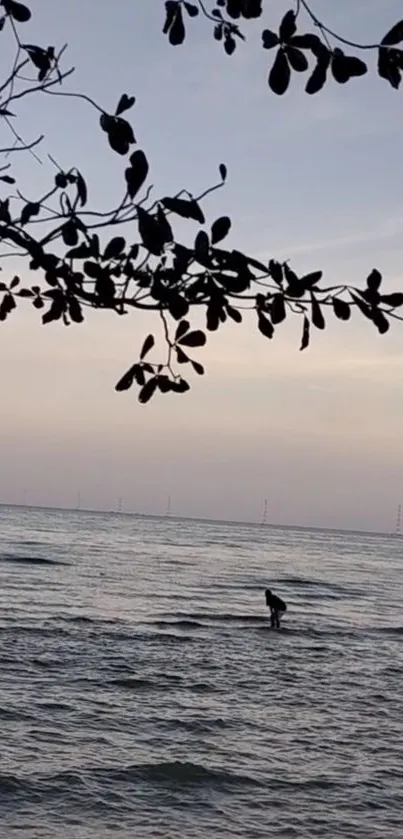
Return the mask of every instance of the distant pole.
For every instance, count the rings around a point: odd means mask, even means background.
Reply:
[[[171,514],[171,495],[169,495],[168,498],[167,506],[165,515],[169,517]]]
[[[123,498],[121,497],[119,497],[117,503],[117,511],[118,513],[122,513],[123,503]]]
[[[77,497],[77,504],[76,509],[79,510],[81,509],[81,494],[82,493],[78,492]]]
[[[264,501],[264,507],[263,514],[261,522],[262,525],[267,525],[268,505],[267,497]]]
[[[400,536],[401,532],[401,523],[402,507],[400,503],[398,506],[396,523],[395,534]]]

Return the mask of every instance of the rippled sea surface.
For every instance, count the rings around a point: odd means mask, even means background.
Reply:
[[[33,839],[103,839],[131,837],[142,839],[198,839],[263,838],[400,839],[403,804],[403,538],[182,520],[0,507],[0,836]],[[280,632],[269,628],[264,601],[264,587],[271,587],[287,601],[288,609]]]

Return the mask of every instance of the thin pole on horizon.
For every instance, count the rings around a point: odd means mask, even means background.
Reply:
[[[166,511],[164,515],[169,517],[171,514],[171,496],[169,493],[167,505]]]
[[[263,515],[261,520],[261,524],[263,525],[267,525],[268,506],[268,502],[266,497],[264,501],[264,506]]]
[[[395,531],[395,535],[401,535],[401,523],[402,509],[402,505],[400,504],[399,503],[397,511],[397,515]]]
[[[122,513],[123,509],[123,499],[122,497],[118,497],[117,504],[117,511],[118,513]]]
[[[76,509],[79,510],[81,509],[81,494],[79,491],[77,494],[77,502]]]

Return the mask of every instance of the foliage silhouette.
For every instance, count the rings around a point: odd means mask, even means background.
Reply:
[[[164,361],[150,361],[156,338],[151,334],[145,339],[138,358],[115,385],[118,392],[137,386],[140,403],[146,404],[155,393],[185,393],[190,385],[177,368],[185,368],[203,376],[204,367],[192,354],[206,343],[206,333],[215,331],[228,320],[242,324],[244,308],[254,310],[258,329],[269,341],[289,315],[302,319],[301,351],[310,345],[311,326],[322,331],[330,314],[346,322],[354,311],[372,322],[381,335],[388,330],[391,319],[402,320],[403,293],[382,294],[380,272],[373,270],[362,287],[324,286],[320,269],[299,277],[289,264],[273,258],[266,264],[235,249],[226,250],[222,245],[231,228],[231,219],[225,214],[207,225],[201,201],[211,192],[223,187],[228,173],[224,162],[219,165],[219,180],[198,196],[181,189],[176,195],[154,198],[148,185],[149,165],[144,150],[138,149],[133,128],[124,115],[135,106],[135,97],[123,92],[112,115],[86,95],[61,91],[61,86],[74,70],[60,66],[65,50],[25,43],[21,36],[32,15],[28,6],[14,0],[0,0],[0,34],[15,40],[15,58],[9,75],[0,86],[0,117],[12,137],[12,144],[0,149],[6,158],[20,151],[34,155],[43,135],[26,144],[15,127],[16,109],[22,97],[49,94],[80,98],[95,110],[111,151],[124,159],[121,202],[105,213],[89,208],[89,192],[83,174],[75,168],[65,171],[57,165],[53,182],[36,201],[27,200],[20,189],[7,193],[15,184],[10,161],[0,167],[0,177],[5,193],[0,200],[0,259],[10,256],[28,259],[29,271],[39,276],[35,284],[23,285],[18,276],[0,283],[0,321],[5,321],[24,299],[40,312],[42,323],[82,324],[88,310],[110,310],[119,318],[134,310],[157,313],[167,349]],[[269,75],[269,85],[276,95],[283,95],[290,85],[293,73],[310,73],[306,86],[308,94],[318,93],[331,75],[340,85],[367,73],[367,65],[355,55],[346,55],[334,41],[359,49],[318,22],[305,0],[296,0],[294,9],[286,11],[276,29],[265,28],[262,33],[263,48],[276,51]],[[230,55],[244,36],[236,21],[246,22],[263,14],[263,0],[216,0],[208,10],[206,1],[166,0],[163,30],[174,47],[184,42],[187,27],[201,13],[214,24],[213,35]],[[362,49],[378,51],[377,73],[394,87],[400,87],[403,53],[395,46],[403,41],[403,22],[399,23],[376,45],[362,45]],[[175,217],[189,221],[193,244],[185,244],[177,239],[174,228]],[[205,329],[192,328],[190,315],[202,310],[205,314]],[[303,12],[320,33],[298,31]],[[137,240],[129,242],[123,233],[136,222]]]

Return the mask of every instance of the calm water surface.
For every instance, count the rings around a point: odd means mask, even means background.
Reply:
[[[105,839],[131,837],[142,839],[268,839],[314,839],[400,839],[403,804],[403,540],[393,537],[139,517],[0,507],[0,839]],[[262,590],[270,585],[289,603],[281,631],[269,630]]]

